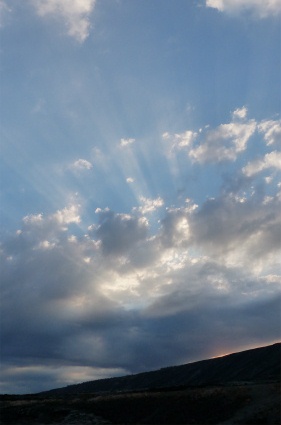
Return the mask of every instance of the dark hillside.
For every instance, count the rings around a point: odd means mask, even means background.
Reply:
[[[169,367],[154,371],[114,378],[91,381],[41,393],[39,395],[49,396],[57,395],[86,393],[135,391],[147,389],[166,388],[185,386],[197,386],[235,384],[272,381],[280,381],[280,375],[281,342],[276,344],[232,354],[223,357],[201,361],[179,366]]]

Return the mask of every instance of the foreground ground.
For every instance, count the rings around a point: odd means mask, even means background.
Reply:
[[[35,396],[1,396],[1,425],[43,425],[47,424],[58,425],[141,424],[219,424],[223,425],[238,424],[280,424],[280,383],[273,383],[253,384],[246,383],[227,386],[205,387],[158,390],[108,394],[84,394],[47,398]]]

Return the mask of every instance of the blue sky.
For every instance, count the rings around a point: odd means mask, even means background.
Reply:
[[[280,91],[280,2],[255,0],[29,0],[25,2],[0,0],[1,61],[1,282],[2,392],[22,393],[43,390],[73,383],[160,368],[272,343],[280,339],[281,152]]]

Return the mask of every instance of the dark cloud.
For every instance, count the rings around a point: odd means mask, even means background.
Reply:
[[[38,391],[64,384],[115,374],[133,373],[196,360],[255,345],[263,345],[279,338],[280,276],[278,275],[276,258],[280,233],[280,202],[278,196],[267,202],[258,202],[253,196],[243,199],[223,192],[217,199],[207,201],[200,209],[190,202],[181,208],[169,208],[154,235],[149,234],[149,219],[135,215],[117,214],[108,210],[100,211],[98,223],[90,227],[88,234],[80,237],[71,234],[72,224],[80,221],[75,208],[65,209],[48,217],[32,216],[24,219],[22,230],[2,243],[1,321],[3,392],[12,387],[24,392]],[[18,384],[8,384],[9,379],[13,382],[18,375]]]
[[[280,224],[281,220],[280,207],[280,201],[278,197],[273,198],[268,202],[259,198],[254,197],[249,199],[242,197],[227,194],[216,199],[212,199],[205,202],[201,209],[193,215],[190,221],[191,232],[194,238],[195,243],[203,247],[208,250],[209,255],[222,255],[224,258],[228,253],[239,256],[239,252],[243,252],[245,263],[261,257],[270,255],[273,252],[280,249],[280,245],[278,241],[280,237]]]
[[[115,214],[111,211],[102,211],[99,216],[99,225],[96,231],[96,235],[101,241],[103,253],[107,255],[121,255],[129,251],[134,244],[146,238],[148,224],[144,218],[135,217],[125,214]]]

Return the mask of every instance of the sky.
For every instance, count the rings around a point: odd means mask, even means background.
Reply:
[[[281,227],[281,128],[280,111],[281,1],[274,0],[0,0],[1,138],[1,233],[1,393],[31,393],[96,379],[131,374],[200,360],[280,341],[281,271],[280,265]]]

